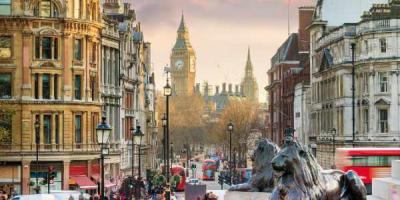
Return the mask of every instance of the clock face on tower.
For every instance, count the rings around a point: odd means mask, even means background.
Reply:
[[[180,59],[179,59],[175,62],[175,66],[177,70],[182,70],[184,65],[184,62]]]

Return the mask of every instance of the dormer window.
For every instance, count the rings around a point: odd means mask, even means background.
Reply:
[[[34,15],[40,17],[58,17],[59,15],[59,11],[56,5],[50,0],[42,0],[38,2],[38,6],[35,8],[34,9]]]

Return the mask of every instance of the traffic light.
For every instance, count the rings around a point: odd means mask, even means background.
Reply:
[[[196,164],[192,164],[191,167],[192,169],[196,169]]]
[[[48,182],[49,184],[53,184],[54,182],[54,180],[57,174],[56,173],[54,166],[50,165],[48,168]]]
[[[218,176],[218,182],[221,186],[221,191],[223,188],[224,178],[221,174],[219,175]]]

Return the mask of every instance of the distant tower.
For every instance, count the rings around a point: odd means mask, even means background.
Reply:
[[[189,38],[189,32],[184,20],[183,12],[181,20],[179,27],[177,31],[177,37],[176,42],[172,50],[170,57],[171,74],[172,80],[172,85],[173,91],[175,95],[192,95],[194,91],[193,90],[195,83],[196,63],[196,59],[195,52],[190,43]]]
[[[246,61],[245,71],[245,75],[243,79],[241,84],[242,88],[243,94],[246,98],[253,102],[258,102],[258,85],[256,79],[253,74],[253,67],[251,62],[250,49],[251,48],[248,48],[247,63]]]

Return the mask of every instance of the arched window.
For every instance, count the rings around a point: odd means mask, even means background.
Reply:
[[[56,5],[50,0],[40,0],[37,5],[34,9],[34,15],[40,17],[58,17],[59,15],[59,11]]]

